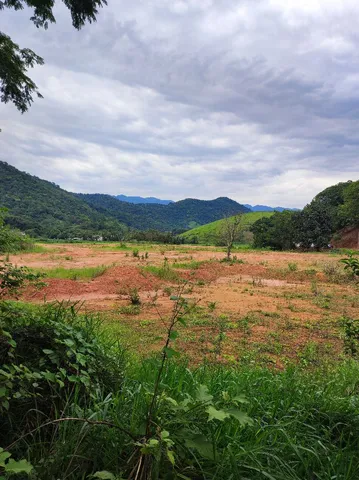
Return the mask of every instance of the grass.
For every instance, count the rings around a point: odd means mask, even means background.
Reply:
[[[154,462],[153,480],[165,479],[218,480],[228,479],[275,480],[356,480],[359,476],[359,423],[358,412],[359,362],[347,359],[330,366],[322,363],[317,345],[310,340],[301,351],[301,365],[278,372],[265,368],[246,366],[201,365],[191,369],[184,359],[167,361],[160,380],[160,394],[153,419],[153,446],[160,444],[161,449],[148,450],[148,458]],[[124,355],[116,340],[126,333],[118,324],[115,329],[100,323],[98,317],[81,316],[73,309],[61,306],[31,307],[13,302],[0,309],[0,325],[11,333],[16,333],[18,341],[8,361],[25,363],[31,371],[45,359],[46,367],[58,375],[63,375],[63,363],[53,364],[46,358],[58,347],[69,368],[64,388],[49,380],[41,383],[38,395],[23,396],[23,391],[10,400],[10,410],[0,410],[0,434],[5,431],[2,447],[12,443],[11,452],[15,459],[27,458],[34,468],[31,478],[66,478],[70,480],[90,479],[95,472],[108,471],[116,478],[131,478],[132,460],[139,453],[136,445],[144,436],[143,425],[159,370],[160,356],[139,360],[134,356]],[[77,382],[72,363],[79,361],[83,379],[87,367],[91,376],[91,384]],[[39,429],[42,424],[67,417],[90,419],[94,424],[68,420]],[[223,411],[237,398],[236,417],[223,415]],[[269,350],[279,351],[278,337],[268,336]],[[266,351],[261,351],[263,362],[270,361]],[[52,342],[51,329],[56,330],[57,340]],[[215,418],[209,419],[208,405]],[[195,401],[202,397],[203,408]],[[42,349],[34,348],[41,339]],[[108,422],[111,427],[96,422]],[[140,328],[147,329],[148,321]],[[100,478],[113,478],[104,474]]]
[[[183,238],[187,241],[191,242],[195,237],[199,244],[210,245],[214,245],[219,241],[220,237],[220,233],[224,220],[219,220],[190,230],[180,235]],[[255,222],[260,219],[264,217],[270,217],[274,212],[251,212],[243,215],[241,221],[241,225],[246,233],[245,236],[248,236],[249,231],[249,227]]]
[[[147,272],[161,279],[161,280],[165,280],[171,282],[179,282],[180,278],[177,272],[170,266],[166,260],[165,259],[162,266],[158,267],[157,266],[149,265],[141,268],[142,272]]]
[[[44,273],[49,278],[67,279],[76,280],[81,280],[94,279],[102,275],[107,271],[109,267],[103,265],[94,267],[73,268],[69,268],[59,267],[48,269],[42,269],[36,271],[39,273]]]

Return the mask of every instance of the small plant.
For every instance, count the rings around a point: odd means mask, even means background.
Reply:
[[[349,252],[347,256],[347,258],[342,259],[339,261],[345,265],[344,269],[350,272],[354,277],[359,278],[359,259],[354,257],[354,256],[353,252]]]
[[[288,268],[290,272],[294,272],[298,270],[298,266],[297,263],[293,262],[289,262],[288,264]]]
[[[33,284],[36,288],[40,288],[46,285],[41,279],[46,275],[39,273],[33,273],[26,267],[18,267],[13,265],[13,264],[2,261],[0,264],[0,298],[9,295],[16,295],[24,288],[29,284]]]
[[[355,358],[358,357],[359,351],[359,321],[348,317],[342,317],[341,321],[343,329],[344,347],[345,353],[346,353]]]
[[[208,302],[207,307],[208,305],[208,309],[211,313],[212,312],[216,309],[217,303],[218,302],[215,302],[211,301],[213,302]]]
[[[133,249],[132,252],[132,256],[136,258],[140,257],[139,256],[139,250],[137,249]]]
[[[131,290],[130,288],[129,298],[132,306],[133,305],[139,305],[141,304],[141,300],[139,295],[138,290],[137,288],[132,288]]]
[[[141,309],[140,305],[131,305],[133,304],[129,305],[123,306],[119,308],[119,313],[127,315],[139,315],[141,311]]]

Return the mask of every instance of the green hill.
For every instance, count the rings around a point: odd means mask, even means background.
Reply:
[[[186,199],[166,205],[154,204],[133,204],[121,201],[109,195],[101,194],[77,194],[78,198],[86,202],[90,207],[95,209],[99,212],[110,215],[114,218],[132,228],[140,230],[156,229],[162,231],[182,231],[191,228],[209,223],[227,216],[249,212],[249,209],[238,203],[228,198],[223,197],[208,201],[193,199]]]
[[[20,171],[8,164],[0,161],[0,206],[6,207],[9,211],[6,223],[25,232],[34,237],[59,238],[71,238],[75,237],[88,238],[100,234],[111,239],[121,238],[122,234],[126,227],[116,220],[95,210],[74,195],[62,189],[55,184]]]
[[[8,164],[0,161],[0,206],[5,207],[10,211],[6,221],[11,226],[19,229],[34,237],[57,238],[67,239],[77,237],[90,240],[94,235],[100,235],[107,239],[121,239],[128,227],[138,230],[182,231],[217,220],[226,216],[249,211],[247,208],[228,198],[219,198],[209,201],[193,199],[188,199],[166,205],[154,204],[133,204],[121,201],[112,196],[103,194],[76,194],[65,191],[55,184],[20,171]]]
[[[220,242],[220,234],[224,219],[222,219],[190,230],[180,235],[183,238],[190,243],[195,243],[213,245]],[[251,213],[246,213],[242,216],[241,223],[243,230],[244,241],[249,243],[252,239],[252,235],[249,230],[249,227],[258,220],[265,217],[267,218],[272,216],[274,212],[249,212]]]

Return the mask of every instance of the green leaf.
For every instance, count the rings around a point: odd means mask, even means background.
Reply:
[[[179,357],[180,355],[180,353],[169,347],[165,347],[164,350],[164,351],[169,359],[170,358],[174,357]]]
[[[111,473],[107,471],[99,471],[94,474],[93,473],[93,478],[96,478],[102,480],[116,480],[116,477]]]
[[[29,474],[32,470],[33,468],[31,464],[26,460],[25,459],[18,461],[16,461],[12,459],[10,459],[4,468],[6,473],[15,473],[13,474],[20,473],[25,473]]]
[[[183,317],[179,317],[178,320],[178,322],[182,324],[182,325],[186,327],[187,326],[187,322],[186,321]]]
[[[46,355],[51,355],[55,352],[53,350],[47,349],[43,349],[43,353],[48,354]]]
[[[167,450],[167,456],[170,462],[174,467],[175,464],[175,459],[173,451],[169,450]]]
[[[11,455],[9,452],[3,451],[2,447],[0,450],[0,467],[5,467],[5,461],[12,456]]]
[[[233,398],[233,401],[243,404],[248,404],[249,402],[244,395],[238,395]]]
[[[169,337],[171,341],[172,340],[176,340],[179,336],[179,333],[176,331],[172,331]]]
[[[222,410],[218,410],[212,406],[208,406],[206,410],[209,416],[208,421],[214,420],[215,419],[220,421],[224,421],[225,419],[229,417],[229,414]]]
[[[0,397],[4,397],[6,396],[6,392],[8,390],[4,387],[0,387]]]
[[[213,448],[212,443],[208,441],[206,437],[203,435],[199,434],[197,435],[193,435],[186,438],[185,439],[185,443],[188,449],[189,448],[193,448],[197,450],[202,457],[213,460],[214,459]]]
[[[242,426],[249,425],[253,425],[253,420],[244,412],[236,408],[228,408],[230,409],[226,409],[227,414],[233,417],[239,421]]]
[[[196,396],[196,400],[200,402],[208,402],[212,401],[213,397],[210,393],[209,395],[208,387],[205,385],[200,385],[197,391]]]

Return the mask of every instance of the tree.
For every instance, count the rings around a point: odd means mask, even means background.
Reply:
[[[222,241],[226,247],[227,260],[229,261],[231,256],[231,252],[233,247],[234,242],[240,240],[242,214],[237,214],[237,215],[223,219],[220,235]]]
[[[254,239],[253,244],[255,248],[269,247],[275,250],[288,250],[293,248],[295,241],[295,236],[294,219],[298,213],[289,211],[285,211],[281,212],[276,212],[269,218],[264,217],[255,222],[251,227],[251,230],[254,235]]]
[[[351,183],[344,191],[344,203],[341,208],[341,212],[345,219],[347,225],[355,226],[359,226],[359,181]]]
[[[42,98],[37,86],[27,75],[27,70],[37,65],[42,65],[45,61],[30,49],[25,48],[21,49],[11,38],[2,32],[0,32],[0,101],[6,103],[10,101],[14,103],[18,110],[22,113],[26,112],[33,101],[33,94]],[[54,0],[0,0],[0,10],[7,8],[12,8],[15,10],[19,10],[23,9],[25,5],[33,9],[33,15],[30,19],[35,25],[38,28],[42,27],[47,29],[49,23],[55,23],[55,17],[53,13]],[[63,2],[70,11],[73,25],[76,29],[80,29],[87,21],[90,23],[95,22],[99,7],[107,5],[107,0],[63,0]]]
[[[305,207],[302,212],[295,216],[296,241],[300,243],[302,247],[308,249],[314,246],[318,251],[322,248],[327,246],[334,231],[333,226],[333,218],[330,207],[326,204],[313,201],[313,202]]]

